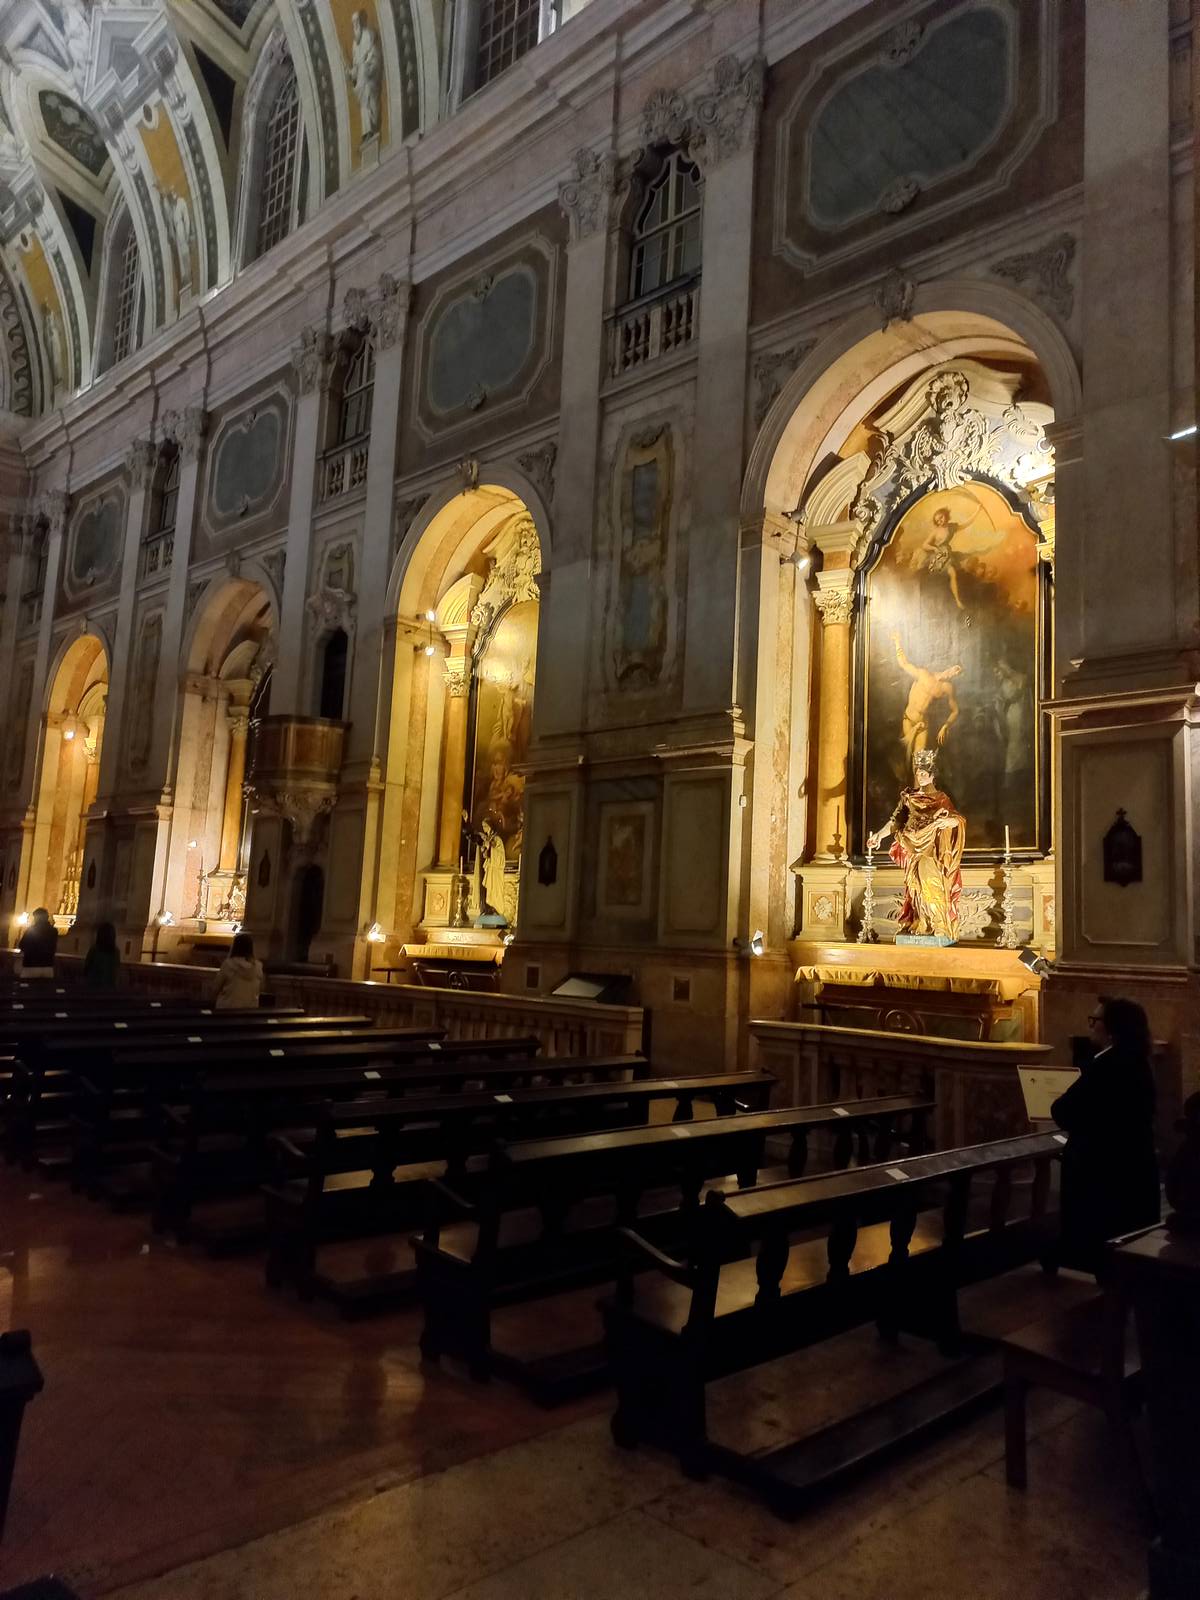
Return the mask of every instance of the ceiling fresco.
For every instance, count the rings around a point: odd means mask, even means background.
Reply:
[[[308,215],[341,186],[370,154],[416,132],[437,109],[437,0],[103,0],[0,0],[0,408],[36,415],[94,380],[107,287],[105,233],[127,209],[139,244],[148,334],[186,312],[195,300],[228,282],[238,268],[238,201],[258,151],[255,83],[283,51],[295,62],[309,162]],[[95,249],[80,245],[94,232]]]

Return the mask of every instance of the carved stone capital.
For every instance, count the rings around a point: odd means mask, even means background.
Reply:
[[[164,439],[177,447],[184,461],[194,461],[199,457],[207,430],[208,416],[204,408],[198,405],[192,405],[179,410],[171,410],[164,414],[162,425]]]
[[[881,314],[881,331],[885,331],[894,322],[911,322],[916,285],[900,268],[893,267],[888,269],[873,295],[874,301]]]
[[[552,439],[533,449],[517,455],[518,466],[540,487],[548,503],[553,500],[555,481],[555,470],[557,458],[557,443]]]
[[[148,439],[135,439],[127,449],[124,460],[124,468],[132,488],[147,491],[151,487],[158,464],[159,456],[158,446]]]
[[[448,695],[453,699],[464,698],[468,693],[470,682],[470,665],[466,660],[459,658],[451,658],[444,662],[445,683]]]
[[[677,91],[658,89],[651,93],[644,105],[642,119],[642,137],[644,145],[651,146],[664,143],[681,144],[686,142],[690,129],[687,104],[683,95]]]
[[[810,339],[778,351],[763,353],[754,360],[753,371],[755,389],[754,420],[756,428],[761,425],[787,380],[815,346],[816,340]]]
[[[309,328],[302,332],[299,344],[293,352],[291,362],[297,376],[301,394],[310,394],[326,379],[332,353],[332,341],[327,333],[317,328]]]
[[[357,596],[344,590],[323,587],[308,598],[305,605],[318,629],[329,630],[340,628],[349,634],[354,626]]]
[[[597,152],[582,146],[574,155],[575,175],[559,187],[559,206],[569,219],[573,243],[607,227],[610,220],[612,199],[617,187],[617,162],[613,152]]]
[[[697,96],[694,102],[689,152],[704,171],[709,171],[753,143],[756,137],[765,91],[765,60],[759,55],[744,63],[733,56],[724,56],[715,63],[713,90]]]
[[[343,310],[347,325],[371,336],[378,352],[393,347],[401,337],[407,317],[411,295],[411,285],[385,273],[380,276],[375,293],[362,288],[352,288],[346,291],[343,302]]]
[[[37,503],[37,514],[46,520],[50,533],[61,534],[64,530],[70,503],[70,495],[61,490],[49,490],[40,496]]]
[[[854,601],[853,588],[848,584],[839,583],[836,587],[820,587],[813,592],[813,600],[824,626],[848,625],[852,617]],[[818,578],[818,582],[826,574],[821,574]]]

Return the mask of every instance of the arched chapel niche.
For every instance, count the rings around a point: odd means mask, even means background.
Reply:
[[[530,741],[537,655],[541,547],[532,514],[516,493],[498,485],[483,485],[456,496],[430,521],[405,568],[400,588],[398,642],[380,882],[392,932],[407,940],[415,927],[433,941],[496,946],[515,924],[525,844],[524,762]]]
[[[164,913],[169,913],[176,938],[207,934],[229,937],[244,919],[252,816],[245,791],[259,719],[269,711],[271,672],[276,650],[276,619],[267,593],[257,582],[241,577],[223,582],[203,604],[191,636],[182,677],[175,787],[176,801]]]
[[[1019,942],[1054,948],[1053,805],[1047,730],[1041,711],[1053,645],[1054,456],[1046,431],[1055,420],[1050,383],[1034,352],[1007,328],[978,314],[934,312],[861,340],[809,375],[808,391],[782,426],[766,479],[767,495],[795,529],[791,560],[797,646],[778,665],[787,685],[771,709],[778,737],[791,746],[790,769],[769,801],[788,821],[772,842],[771,880],[779,893],[789,866],[797,888],[790,934],[809,946],[856,940],[884,944],[894,941],[903,888],[900,870],[883,855],[867,860],[867,835],[888,821],[920,751],[936,761],[937,781],[967,820],[957,943],[995,945],[1004,919],[1002,862],[1011,844],[1013,909]],[[864,919],[864,891],[870,881],[874,903]]]
[[[101,639],[89,634],[76,639],[66,650],[53,677],[46,713],[36,794],[36,806],[26,911],[45,906],[61,929],[70,926],[76,916],[82,874],[87,815],[97,793],[109,677],[109,662]]]

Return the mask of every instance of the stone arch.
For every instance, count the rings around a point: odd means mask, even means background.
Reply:
[[[795,507],[789,465],[805,432],[818,435],[811,449],[815,452],[844,408],[838,397],[849,391],[854,398],[871,384],[902,381],[904,366],[916,374],[942,346],[948,355],[1023,349],[1033,354],[1046,379],[1057,423],[1072,421],[1080,413],[1082,398],[1080,370],[1065,335],[1051,317],[1017,289],[976,279],[945,279],[917,286],[911,321],[879,329],[879,312],[873,305],[855,312],[818,340],[770,406],[751,450],[743,481],[742,516],[752,522],[764,509],[785,515]],[[855,384],[855,367],[860,368],[861,383]]]
[[[469,813],[468,830],[487,840],[485,818],[501,842],[493,856],[493,893],[506,901],[495,909],[514,922],[523,825],[523,779],[517,771],[527,748],[535,686],[538,613],[537,584],[548,521],[543,499],[522,472],[488,468],[479,484],[464,489],[445,484],[430,497],[402,539],[388,594],[399,620],[396,626],[376,921],[407,941],[415,928],[444,927],[454,922],[463,844],[462,811]],[[479,914],[479,890],[473,888],[470,916]]]
[[[62,640],[47,675],[34,793],[34,823],[23,875],[29,912],[44,904],[62,927],[69,926],[77,911],[82,874],[87,815],[97,793],[110,667],[108,651],[98,631],[88,631]]]

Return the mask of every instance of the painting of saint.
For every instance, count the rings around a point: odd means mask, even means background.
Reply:
[[[868,573],[866,619],[860,657],[862,810],[860,838],[889,814],[897,787],[906,783],[918,753],[936,751],[939,776],[966,818],[971,852],[1001,850],[1007,823],[1015,850],[1038,848],[1040,760],[1037,703],[1041,641],[1040,576],[1035,531],[996,488],[977,482],[924,495],[906,510]]]
[[[475,690],[475,744],[472,774],[471,826],[477,833],[486,819],[504,843],[506,861],[518,861],[523,845],[524,777],[512,769],[524,760],[529,743],[536,651],[538,602],[527,601],[511,606],[501,617],[477,662]]]

